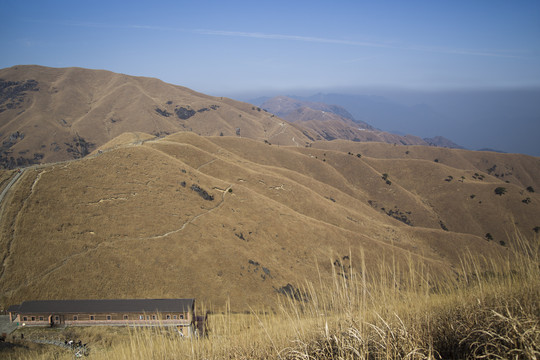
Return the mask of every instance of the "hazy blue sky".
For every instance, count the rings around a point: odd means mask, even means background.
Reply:
[[[435,90],[469,91],[473,89],[516,88],[540,87],[540,0],[394,1],[315,1],[276,0],[224,1],[94,1],[72,0],[68,1],[0,0],[0,68],[21,64],[36,64],[55,67],[80,67],[109,70],[128,74],[154,77],[212,95],[249,99],[260,95],[299,94],[309,95],[319,91],[360,92],[364,89],[391,88],[414,89],[423,93]],[[460,137],[451,139],[471,148],[488,146],[505,150],[540,155],[536,137],[540,129],[540,110],[536,107],[517,121],[511,117],[514,104],[504,105],[505,97],[494,100],[511,125],[495,128],[487,141],[475,143]],[[492,111],[483,117],[459,115],[461,121],[478,121],[468,125],[469,137],[503,118]],[[415,134],[426,126],[411,123],[409,132]],[[503,144],[510,131],[515,142]],[[469,101],[468,105],[474,115],[474,101]],[[481,111],[491,103],[484,100]],[[454,127],[452,132],[459,135],[460,129]],[[445,110],[444,115],[452,119],[452,115]]]
[[[454,1],[263,1],[56,1],[0,0],[1,7],[0,36],[0,68],[20,64],[37,64],[58,67],[75,66],[104,69],[135,75],[151,76],[206,92],[217,94],[267,89],[303,89],[381,85],[417,88],[516,86],[540,85],[540,1],[498,1],[494,0]]]

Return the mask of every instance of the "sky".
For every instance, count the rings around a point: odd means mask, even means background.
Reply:
[[[540,1],[457,0],[453,1],[339,1],[296,0],[222,1],[86,1],[0,0],[0,68],[21,64],[35,64],[54,67],[82,67],[157,78],[211,95],[239,97],[322,91],[358,91],[364,89],[399,88],[425,92],[448,90],[540,87]]]

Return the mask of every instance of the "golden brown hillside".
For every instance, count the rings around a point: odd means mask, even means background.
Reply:
[[[433,148],[339,141],[315,142],[312,147],[280,146],[234,136],[200,136],[192,132],[180,132],[161,139],[150,139],[142,134],[127,134],[105,146],[103,151],[79,160],[27,168],[7,193],[1,204],[0,250],[3,263],[0,272],[1,305],[5,306],[31,299],[190,297],[219,306],[230,300],[233,309],[243,310],[249,306],[274,305],[279,292],[302,283],[305,278],[316,282],[319,276],[327,277],[365,255],[369,266],[375,267],[422,258],[436,271],[450,272],[459,264],[459,255],[466,250],[486,255],[507,252],[516,228],[530,238],[539,240],[533,229],[539,226],[540,198],[535,190],[540,189],[540,159],[534,157]],[[4,188],[16,172],[2,171],[0,179]],[[506,189],[500,196],[494,192],[497,188]]]
[[[181,131],[190,131],[207,136],[238,136],[269,141],[276,144],[304,146],[310,140],[298,128],[252,105],[225,98],[208,96],[183,87],[165,83],[157,79],[131,76],[104,71],[75,68],[54,68],[21,65],[0,70],[0,138],[2,145],[0,156],[0,166],[11,169],[32,164],[51,162],[83,157],[105,143],[126,132],[142,132],[156,136],[161,136]]]

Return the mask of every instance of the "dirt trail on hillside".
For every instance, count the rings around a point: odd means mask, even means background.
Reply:
[[[20,169],[19,171],[15,173],[15,174],[7,185],[2,192],[1,194],[0,192],[0,209],[4,198],[7,193],[11,188],[17,181],[21,176],[24,172],[24,169]],[[2,217],[2,215],[0,211],[0,220]]]
[[[192,223],[196,220],[202,216],[206,215],[215,210],[219,208],[224,203],[225,199],[225,194],[227,194],[232,187],[232,183],[224,190],[223,191],[222,198],[220,202],[215,206],[214,207],[203,212],[195,216],[188,220],[179,228],[160,235],[150,236],[152,237],[141,238],[142,240],[155,239],[166,237],[172,234],[182,231],[188,225]]]

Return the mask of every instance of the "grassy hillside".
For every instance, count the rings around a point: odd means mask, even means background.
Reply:
[[[309,140],[300,129],[251,105],[225,98],[208,96],[183,87],[165,83],[157,79],[131,76],[106,71],[77,68],[51,68],[39,66],[15,66],[0,70],[0,139],[2,143],[0,166],[12,169],[16,167],[83,157],[105,143],[126,132],[142,132],[156,136],[162,136],[180,131],[191,131],[201,135],[241,136],[287,145],[305,145]]]
[[[252,309],[246,313],[232,313],[229,307],[212,308],[208,320],[208,336],[192,341],[180,338],[173,330],[166,328],[77,327],[61,329],[19,329],[14,335],[17,339],[24,330],[25,341],[16,340],[4,350],[4,355],[14,359],[67,359],[73,357],[73,352],[59,347],[39,347],[30,341],[83,339],[92,359],[380,359],[536,359],[540,354],[540,335],[538,313],[540,293],[540,280],[538,262],[538,242],[532,248],[529,241],[516,233],[510,252],[489,259],[469,252],[462,253],[460,264],[453,273],[433,277],[425,262],[410,260],[405,267],[382,265],[367,268],[365,256],[351,261],[355,262],[336,268],[329,279],[318,278],[316,282],[304,281],[298,291],[280,297],[275,311]]]
[[[352,258],[364,257],[368,268],[394,263],[398,266],[421,260],[435,274],[453,273],[460,264],[459,254],[466,250],[490,257],[507,253],[513,241],[506,235],[518,229],[534,242],[540,203],[537,193],[526,191],[527,185],[537,189],[538,158],[431,148],[337,142],[316,143],[311,147],[285,147],[233,136],[202,137],[190,132],[180,132],[155,141],[141,134],[124,135],[91,156],[79,160],[26,169],[1,203],[0,247],[3,264],[0,275],[1,301],[4,307],[24,300],[41,299],[172,297],[195,297],[201,302],[223,307],[227,302],[236,311],[255,306],[276,307],[276,296],[290,284],[296,288],[303,282],[329,278]],[[494,161],[500,169],[510,165],[514,169],[508,183],[483,168]],[[508,190],[501,196],[493,192],[499,186]],[[11,176],[3,171],[2,179]]]

